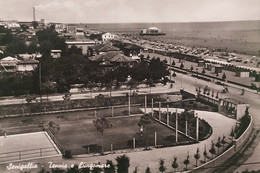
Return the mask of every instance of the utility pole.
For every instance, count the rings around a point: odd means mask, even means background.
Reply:
[[[128,107],[129,117],[131,114],[131,104],[130,95],[129,93],[128,100]]]
[[[41,89],[42,91],[41,84],[41,58],[39,61],[39,82],[40,96],[40,100],[42,103],[42,96]]]
[[[172,79],[171,81],[172,77],[172,73],[171,75],[172,71],[172,68],[171,57],[169,57],[170,59],[170,82],[172,85]]]

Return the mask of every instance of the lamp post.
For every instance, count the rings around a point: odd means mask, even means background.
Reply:
[[[196,86],[197,84],[197,78],[195,78],[195,92],[199,91],[198,90]]]
[[[41,58],[39,61],[39,88],[40,92],[39,90],[40,94],[40,102],[42,102],[42,96],[41,89],[42,91],[41,84]]]
[[[183,74],[181,74],[181,90],[182,88],[182,78]]]

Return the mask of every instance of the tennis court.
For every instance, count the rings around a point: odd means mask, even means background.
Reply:
[[[93,119],[89,120],[85,120],[62,123],[60,123],[61,130],[54,134],[63,147],[67,150],[71,150],[73,154],[87,154],[87,146],[101,146],[103,142],[105,152],[111,150],[111,143],[113,146],[113,150],[129,149],[133,148],[133,137],[135,140],[136,148],[145,147],[146,143],[146,129],[144,129],[144,134],[140,136],[140,128],[137,124],[141,116],[127,116],[125,117],[120,117],[108,118],[112,124],[112,128],[105,129],[103,137],[97,130],[93,123]],[[157,122],[154,122],[149,125],[149,146],[155,146],[155,131],[157,134],[157,145],[175,145],[175,132],[171,129]],[[178,135],[179,141],[189,141],[189,139],[182,135]]]
[[[46,132],[37,132],[33,133],[29,133],[14,135],[1,136],[0,139],[0,164],[3,163],[13,162],[17,161],[26,160],[31,160],[39,158],[57,157],[61,157],[61,153],[60,152],[49,136]]]

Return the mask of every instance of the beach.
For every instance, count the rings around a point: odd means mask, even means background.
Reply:
[[[199,48],[204,47],[209,49],[213,49],[221,51],[238,53],[242,54],[259,56],[260,46],[260,20],[254,21],[246,21],[224,22],[208,22],[186,23],[138,23],[104,24],[85,24],[89,27],[87,28],[114,33],[121,35],[130,35],[135,37],[152,41],[158,41],[176,45],[181,45],[189,47],[195,47]],[[140,36],[139,33],[141,29],[148,28],[152,26],[160,28],[167,35],[155,36]]]

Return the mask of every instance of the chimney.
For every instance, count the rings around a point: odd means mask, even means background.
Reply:
[[[36,21],[35,8],[34,6],[33,9],[33,21]]]

